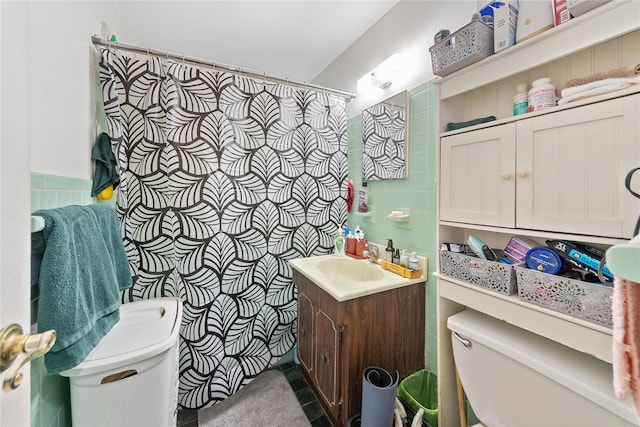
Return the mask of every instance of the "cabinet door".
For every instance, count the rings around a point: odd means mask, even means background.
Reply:
[[[311,376],[313,369],[313,345],[314,339],[313,335],[314,327],[313,323],[314,317],[313,312],[314,314],[313,304],[310,298],[304,293],[299,291],[298,300],[298,339],[297,348],[299,361]]]
[[[640,213],[640,201],[628,193],[624,187],[625,177],[629,170],[640,166],[640,128],[638,123],[640,94],[621,98],[531,118],[517,122],[517,228],[523,228],[620,238],[631,238],[636,219]]]
[[[515,227],[515,123],[510,123],[497,126],[441,138],[441,151],[440,174],[441,183],[440,198],[440,220],[449,221],[496,226]]]
[[[339,335],[339,325],[326,313],[320,309],[316,314],[316,339],[315,362],[315,381],[321,396],[331,409],[333,419],[337,419],[338,415],[338,397],[339,393],[338,384],[338,379]]]

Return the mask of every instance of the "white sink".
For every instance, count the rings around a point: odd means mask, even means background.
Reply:
[[[366,260],[358,260],[345,256],[326,255],[288,260],[291,267],[309,279],[337,300],[342,301],[425,281],[424,277],[412,279],[407,279],[384,269],[379,265],[370,262]]]
[[[317,263],[318,270],[325,274],[335,276],[338,280],[345,281],[375,281],[384,278],[384,270],[378,265],[368,262],[362,262],[349,258],[341,258],[335,257],[322,260]]]

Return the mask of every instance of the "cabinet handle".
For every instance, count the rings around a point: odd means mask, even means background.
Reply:
[[[325,350],[323,350],[320,354],[322,360],[324,364],[328,364],[329,362],[329,355],[327,351]]]
[[[500,175],[503,180],[508,180],[512,178],[512,176],[511,172],[507,171],[505,171],[500,174],[502,175]]]
[[[525,170],[518,170],[516,173],[518,177],[519,177],[523,178],[528,176],[528,172]]]

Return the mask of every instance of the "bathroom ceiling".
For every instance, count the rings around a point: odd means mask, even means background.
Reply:
[[[145,1],[115,0],[124,20],[127,34],[132,40],[118,40],[123,43],[197,58],[302,82],[310,82],[391,8],[399,1],[312,1],[308,0],[288,1],[213,1]]]

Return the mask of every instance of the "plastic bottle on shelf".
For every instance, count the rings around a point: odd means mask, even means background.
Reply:
[[[358,207],[358,212],[361,213],[367,213],[368,211],[368,194],[367,185],[366,181],[363,181],[362,186],[363,187],[359,190]]]
[[[417,257],[417,254],[414,250],[409,258],[408,263],[408,267],[410,270],[417,271],[419,267],[419,261]]]
[[[528,111],[531,112],[537,111],[556,106],[556,102],[557,102],[555,85],[552,84],[550,78],[541,78],[533,82],[531,88],[528,93]]]
[[[394,253],[393,254],[392,263],[398,265],[399,263],[400,256],[400,252],[398,248],[396,248]]]
[[[388,241],[387,248],[386,246],[385,251],[384,260],[390,263],[393,263],[394,253],[393,242],[390,238]]]
[[[401,252],[400,257],[399,264],[400,266],[405,268],[409,268],[409,256],[404,248]]]
[[[344,229],[339,227],[335,238],[334,247],[334,254],[338,256],[344,256],[345,254],[345,248],[346,244],[345,239],[346,241]]]
[[[513,115],[516,116],[522,114],[528,113],[528,96],[527,85],[524,83],[522,83],[517,85],[517,92],[513,99]]]

